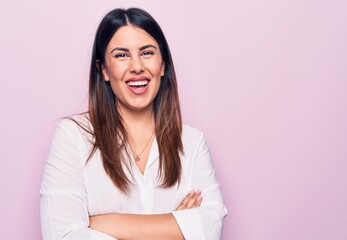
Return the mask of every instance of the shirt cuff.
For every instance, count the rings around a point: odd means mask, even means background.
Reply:
[[[196,209],[189,209],[185,210],[173,211],[172,213],[176,220],[185,239],[186,240],[206,240],[206,239],[203,227]]]
[[[104,234],[104,233],[93,230],[91,231],[93,232],[92,235],[91,240],[117,240],[117,239],[110,236],[111,235]]]

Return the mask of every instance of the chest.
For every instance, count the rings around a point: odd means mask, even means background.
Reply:
[[[166,213],[175,210],[189,189],[189,181],[187,181],[187,177],[183,173],[180,185],[168,188],[161,188],[158,179],[158,173],[159,159],[149,159],[149,165],[142,174],[134,163],[130,168],[130,172],[126,172],[133,184],[129,193],[125,194],[118,189],[106,173],[103,167],[100,155],[97,151],[86,165],[84,171],[85,182],[88,201],[88,210],[91,215],[116,212],[121,213],[132,213],[145,214]]]

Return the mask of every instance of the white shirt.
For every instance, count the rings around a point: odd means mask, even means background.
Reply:
[[[171,213],[173,214],[186,240],[203,240],[208,239],[215,240],[220,239],[222,230],[223,220],[227,214],[227,210],[223,203],[220,187],[216,179],[215,173],[207,146],[202,133],[184,124],[182,134],[182,140],[185,154],[181,156],[182,174],[180,185],[169,188],[159,188],[160,183],[157,178],[159,162],[158,144],[154,139],[143,176],[131,158],[131,170],[134,177],[132,189],[128,195],[123,194],[112,182],[104,170],[99,150],[86,162],[92,148],[88,134],[71,120],[65,119],[58,124],[53,140],[45,168],[40,192],[41,196],[41,219],[43,240],[63,239],[68,240],[114,240],[115,238],[89,228],[89,216],[110,213],[125,213],[148,214]],[[201,190],[203,199],[200,207],[186,210],[175,211],[178,205],[191,190]],[[86,116],[75,116],[76,121],[87,123]],[[132,179],[129,170],[127,175]]]

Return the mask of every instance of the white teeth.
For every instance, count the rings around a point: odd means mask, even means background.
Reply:
[[[149,81],[147,80],[143,81],[131,81],[127,82],[127,85],[130,86],[145,86],[147,85]]]

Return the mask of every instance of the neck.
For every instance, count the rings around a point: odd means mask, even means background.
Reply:
[[[120,107],[118,109],[122,117],[125,124],[125,126],[129,134],[134,135],[138,135],[134,133],[138,133],[140,132],[144,133],[149,132],[153,132],[155,128],[154,114],[152,105],[147,108],[142,110],[130,110],[123,107],[124,108]]]
[[[151,143],[153,139],[155,129],[155,125],[153,107],[150,105],[147,109],[133,111],[128,108],[123,108],[119,107],[118,109],[123,119],[126,130],[128,134],[128,138],[127,140],[132,153],[134,158],[137,163],[141,165],[141,171],[142,173],[147,161]],[[140,164],[140,160],[142,160]]]

